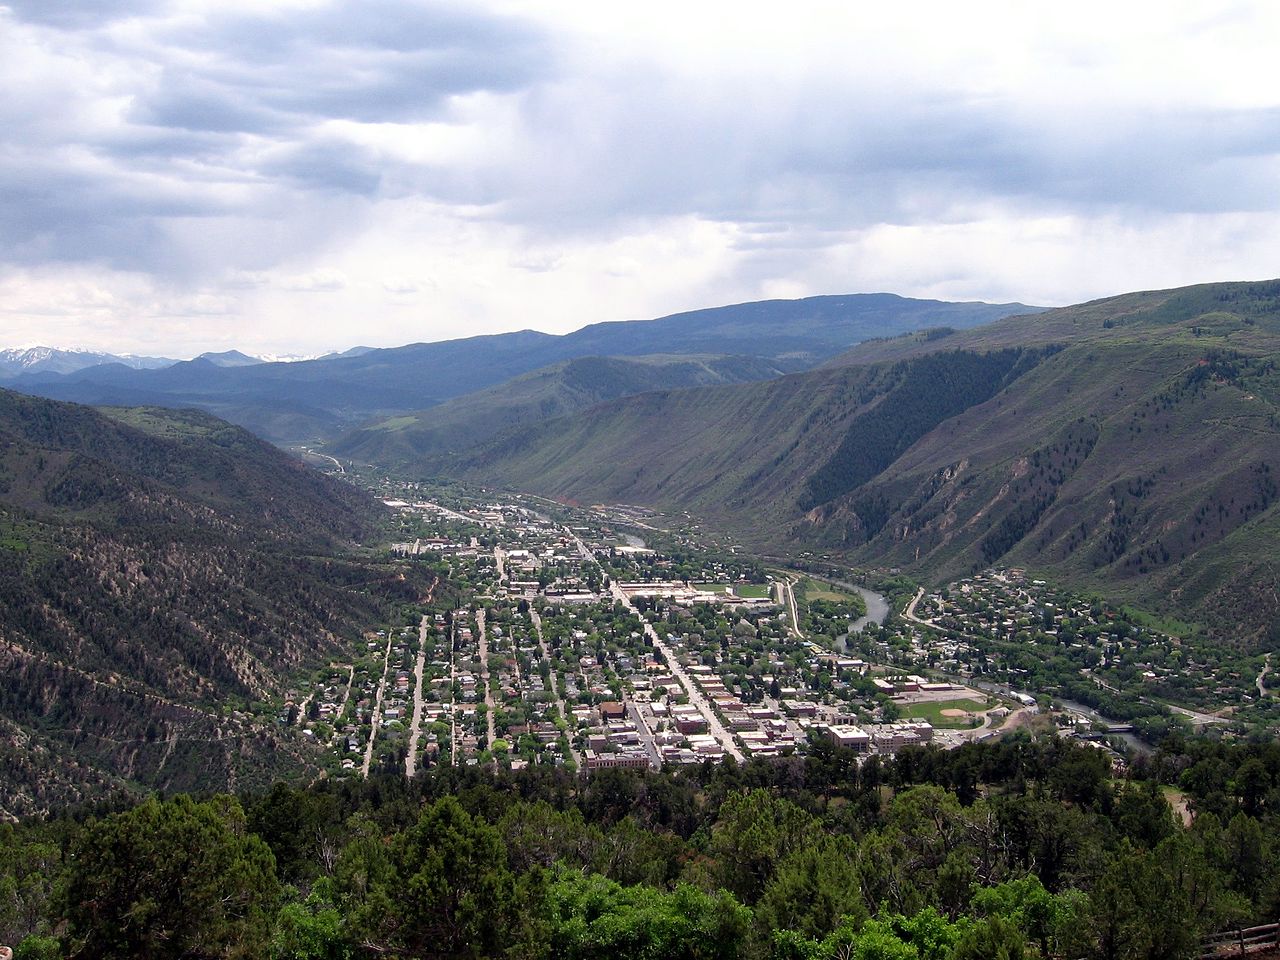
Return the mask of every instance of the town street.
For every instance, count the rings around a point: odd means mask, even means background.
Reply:
[[[486,611],[482,606],[476,613],[475,618],[477,624],[481,681],[484,686],[484,700],[486,707],[487,723],[488,749],[492,750],[492,746],[496,736],[495,711],[496,707],[490,683],[490,678],[486,622]]]
[[[541,617],[533,606],[529,606],[529,612],[543,659],[549,664],[552,662],[551,652],[544,636]],[[567,724],[570,717],[559,687],[558,678],[555,670],[551,670],[549,676],[553,697],[561,718]],[[581,767],[581,758],[570,736],[569,740],[570,752],[576,766]]]
[[[371,728],[361,769],[361,777],[368,778],[375,742],[381,722],[382,714],[381,710],[386,687],[389,659],[395,631],[388,624],[387,635],[387,643],[385,648],[383,669],[371,715]]]
[[[692,681],[672,651],[662,640],[647,619],[640,615],[619,584],[615,583],[611,587],[612,595],[640,619],[645,633],[654,647],[660,652],[667,667],[682,685],[689,698],[689,702],[697,708],[706,721],[710,732],[721,745],[727,755],[740,762],[745,759],[736,745],[732,734],[723,726],[711,705]]]
[[[427,633],[429,626],[429,618],[427,614],[422,615],[419,631],[419,648],[415,668],[415,682],[413,698],[413,709],[405,771],[407,779],[413,779],[416,772],[418,746],[421,730],[421,723],[424,706],[422,691],[425,662]]]

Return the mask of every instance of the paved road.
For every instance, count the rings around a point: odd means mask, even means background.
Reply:
[[[639,614],[620,586],[615,582],[611,587],[612,595],[640,619],[645,633],[655,648],[660,651],[669,670],[681,683],[689,697],[689,702],[695,706],[706,721],[710,732],[721,745],[726,754],[741,762],[745,759],[737,746],[732,735],[721,723],[714,709],[685,671],[674,653],[662,640],[648,620]]]
[[[427,501],[429,506],[441,514],[462,521],[487,527],[493,526],[486,521],[457,512],[433,502]]]
[[[721,745],[726,754],[741,762],[745,759],[737,746],[732,735],[719,720],[713,708],[685,672],[673,652],[661,639],[647,619],[640,615],[619,584],[615,582],[610,587],[612,595],[639,619],[646,634],[655,648],[661,652],[667,666],[685,688],[690,701],[699,711],[706,721],[710,732]],[[598,563],[592,553],[578,536],[566,528],[566,533],[575,543],[584,559],[593,563]]]
[[[923,598],[925,591],[923,587],[918,589],[915,596],[903,611],[903,618],[915,624],[939,631],[944,631],[955,636],[978,642],[985,642],[989,639],[957,629],[939,626],[933,621],[921,618],[916,615],[916,607],[919,601]]]
[[[549,678],[554,699],[561,716],[567,725],[573,724],[559,688],[557,675],[554,668],[549,646],[546,642],[543,631],[541,618],[536,610],[530,605],[529,612],[543,657],[550,667]],[[573,739],[570,735],[568,739],[571,756],[576,766],[581,767],[581,758],[573,743]]]
[[[347,689],[343,691],[342,698],[342,703],[338,704],[338,712],[332,715],[339,720],[337,721],[342,721],[342,718],[347,716],[347,705],[351,699],[351,687],[356,681],[356,666],[352,663],[347,663]],[[334,730],[334,737],[338,736],[337,730]]]
[[[486,611],[482,606],[476,613],[475,618],[477,622],[481,679],[484,686],[484,696],[486,707],[488,746],[491,751],[496,735],[495,704],[489,680],[488,649],[486,625]]]
[[[361,776],[368,778],[374,747],[382,716],[381,707],[385,692],[390,653],[394,636],[394,629],[388,624],[387,635],[387,643],[384,653],[384,667],[377,691],[371,719],[371,729],[361,769]]]
[[[456,611],[452,619],[450,642],[450,705],[449,709],[450,719],[450,766],[457,766],[457,701],[455,693],[456,676],[457,634],[457,626],[461,611]]]
[[[1229,722],[1229,718],[1201,712],[1169,704],[1163,704],[1159,701],[1142,698],[1142,702],[1158,705],[1164,705],[1172,712],[1190,719],[1193,725],[1200,725],[1223,724]]]
[[[415,666],[415,684],[413,696],[413,710],[405,773],[407,779],[411,779],[415,776],[423,710],[424,706],[422,691],[425,662],[427,633],[429,626],[429,616],[424,613],[420,621],[419,638],[419,648]]]
[[[628,700],[627,709],[637,729],[641,743],[649,757],[651,768],[655,770],[660,769],[662,761],[655,739],[637,704]]]
[[[805,639],[800,627],[798,612],[798,608],[795,598],[792,581],[788,578],[784,578],[779,581],[779,587],[788,608],[792,632],[797,638]]]
[[[345,468],[342,463],[332,456],[315,451],[304,447],[304,451],[309,455],[331,461],[337,468],[341,474],[346,474]]]
[[[919,602],[923,597],[925,592],[923,587],[918,589],[916,594],[908,604],[903,613],[904,619],[928,627],[935,627],[932,621],[926,620],[921,618],[916,615],[916,609]]]

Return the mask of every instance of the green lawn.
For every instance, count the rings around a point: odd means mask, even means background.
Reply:
[[[770,598],[772,594],[771,584],[734,584],[733,589],[736,594],[743,598]]]
[[[975,725],[962,717],[949,717],[943,715],[942,710],[956,709],[978,714],[988,709],[987,703],[967,698],[961,698],[956,700],[903,704],[899,704],[901,715],[905,718],[915,718],[927,720],[936,727],[958,729],[965,729]]]
[[[825,600],[838,602],[847,601],[855,599],[854,595],[839,591],[828,585],[806,578],[797,583],[796,591],[807,600]]]
[[[1142,626],[1181,638],[1196,633],[1199,629],[1197,625],[1185,622],[1172,616],[1164,616],[1127,605],[1123,609],[1123,613],[1132,621]]]

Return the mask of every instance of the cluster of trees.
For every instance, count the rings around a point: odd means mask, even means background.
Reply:
[[[16,943],[19,957],[409,957],[722,958],[940,960],[1050,957],[1177,959],[1195,954],[1202,933],[1275,915],[1280,901],[1280,748],[1171,745],[1141,767],[1151,781],[1115,781],[1098,750],[1024,737],[952,751],[912,750],[891,761],[865,761],[817,743],[810,759],[657,773],[611,770],[586,778],[536,766],[512,775],[446,767],[410,783],[391,778],[297,789],[282,785],[257,796],[151,799],[124,810],[72,810],[60,818],[0,828],[0,942]],[[1174,817],[1157,780],[1179,777],[1199,813],[1190,827]]]
[[[998,391],[1043,359],[1044,352],[1018,349],[1006,349],[983,354],[964,351],[932,354],[895,364],[889,379],[891,385],[880,403],[854,420],[829,461],[809,477],[799,505],[806,510],[857,489],[874,478],[922,436],[947,419],[994,396]]]

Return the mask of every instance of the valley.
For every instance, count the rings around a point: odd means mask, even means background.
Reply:
[[[1276,284],[1259,282],[1142,293],[988,323],[871,339],[808,370],[786,350],[787,330],[772,326],[772,359],[701,354],[572,359],[427,410],[372,422],[341,441],[299,447],[317,471],[208,414],[157,407],[89,409],[1,391],[5,679],[0,702],[6,789],[0,807],[13,814],[119,793],[265,782],[270,777],[341,779],[469,766],[651,767],[801,754],[836,728],[857,728],[879,752],[877,727],[921,721],[910,736],[949,746],[1006,729],[993,710],[1030,723],[1030,708],[1065,708],[1034,721],[1090,738],[1138,735],[1152,741],[1189,725],[1232,736],[1276,730],[1275,699],[1266,685],[1277,620],[1277,455]],[[846,324],[822,341],[830,351],[868,301],[782,302],[712,310],[700,335],[726,338],[733,324],[795,313],[815,363],[823,321]],[[585,334],[644,350],[668,323]],[[317,361],[311,368],[376,361],[375,351]],[[909,684],[940,685],[941,698],[914,699]],[[910,317],[908,303],[875,301]]]
[[[823,557],[761,562],[735,546],[709,547],[696,521],[618,505],[581,508],[525,495],[371,478],[367,481],[397,514],[395,553],[453,588],[447,598],[406,609],[398,626],[369,630],[354,652],[354,693],[343,688],[344,666],[336,662],[290,694],[313,705],[308,712],[291,699],[276,708],[280,719],[324,748],[327,775],[338,778],[470,766],[514,771],[546,765],[584,771],[617,768],[648,769],[808,754],[817,742],[831,742],[873,757],[925,742],[946,749],[1031,726],[1098,745],[1119,765],[1172,732],[1214,727],[1238,736],[1277,728],[1280,718],[1274,698],[1256,696],[1255,679],[1264,659],[1223,655],[1183,623],[1171,634],[1140,610],[1063,591],[1020,570],[994,569],[930,590],[882,572],[868,574],[889,596],[847,582],[856,575]],[[869,619],[864,594],[879,610]]]

